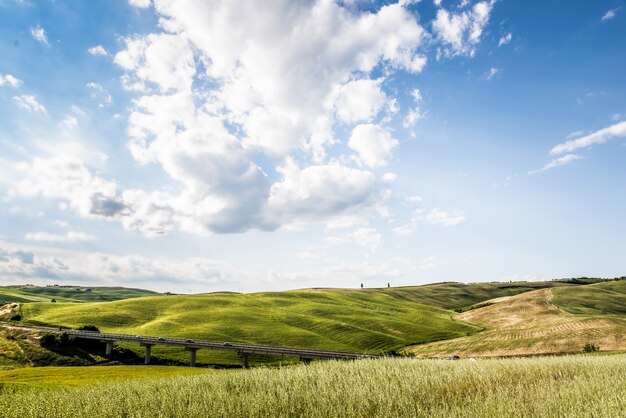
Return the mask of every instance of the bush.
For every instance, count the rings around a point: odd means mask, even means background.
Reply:
[[[78,330],[85,331],[100,332],[100,330],[94,325],[90,324],[88,325],[84,325],[79,327]]]
[[[600,349],[598,345],[590,343],[587,343],[583,348],[583,352],[587,353],[596,352]]]
[[[41,347],[49,347],[53,346],[57,344],[57,339],[55,335],[51,334],[44,334],[41,338],[39,342]]]
[[[56,303],[57,302],[56,299],[52,298],[54,299],[51,299],[52,304],[53,303]]]
[[[20,314],[16,314],[10,317],[11,322],[12,321],[21,321],[22,317]]]

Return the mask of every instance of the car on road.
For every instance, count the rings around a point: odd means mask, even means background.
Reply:
[[[139,335],[137,335],[136,334],[135,339],[143,339],[143,337]]]
[[[229,347],[233,346],[232,343],[228,342],[224,342],[223,345],[224,346]]]
[[[186,339],[185,342],[188,343],[192,343],[195,341],[191,339]]]
[[[165,338],[164,337],[160,337],[159,336],[158,341],[165,341]]]

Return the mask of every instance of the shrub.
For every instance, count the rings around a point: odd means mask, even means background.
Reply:
[[[78,330],[86,331],[99,332],[101,331],[95,326],[96,325],[90,324],[88,325],[84,325],[79,327]]]
[[[51,334],[44,334],[41,338],[39,342],[41,347],[50,347],[56,345],[57,341],[57,339],[55,335]]]
[[[21,321],[22,317],[20,314],[16,314],[10,317],[11,322],[12,321]]]
[[[583,352],[588,353],[595,352],[599,351],[599,346],[595,344],[591,343],[586,343],[583,348]]]
[[[53,303],[56,303],[57,302],[56,299],[52,298],[54,299],[51,299],[52,304]]]

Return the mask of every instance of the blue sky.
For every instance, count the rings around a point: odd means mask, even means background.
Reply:
[[[622,1],[519,2],[509,1],[275,1],[271,7],[254,2],[120,0],[116,1],[0,1],[0,283],[52,283],[135,286],[171,292],[252,291],[324,286],[341,287],[403,285],[445,281],[535,280],[587,275],[610,277],[623,275],[626,190],[626,4]]]

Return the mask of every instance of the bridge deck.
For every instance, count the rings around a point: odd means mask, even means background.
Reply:
[[[131,342],[138,343],[143,346],[165,345],[172,346],[179,346],[189,350],[208,349],[234,352],[242,356],[254,354],[290,357],[294,357],[303,360],[319,359],[323,360],[336,359],[357,359],[378,357],[377,355],[338,351],[316,350],[275,346],[244,344],[225,342],[216,342],[204,340],[138,335],[111,333],[104,333],[92,331],[84,331],[61,328],[26,326],[18,327],[54,333],[66,333],[73,337],[100,341],[108,343],[117,342]]]

